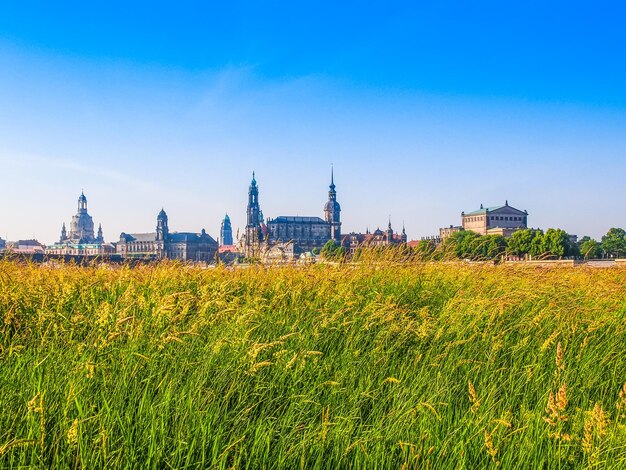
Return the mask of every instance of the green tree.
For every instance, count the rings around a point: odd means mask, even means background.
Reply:
[[[475,249],[474,242],[481,236],[476,233],[468,230],[462,230],[454,233],[445,241],[445,251],[447,252],[451,251],[458,258],[464,259],[467,258],[473,258],[473,250]]]
[[[531,246],[528,254],[535,258],[542,257],[546,253],[545,242],[545,234],[541,231],[537,231],[531,242]]]
[[[611,228],[602,238],[602,249],[608,254],[615,257],[619,257],[623,256],[626,251],[626,231],[621,228]]]
[[[491,235],[489,241],[487,248],[487,257],[490,259],[498,259],[507,251],[508,245],[506,238],[501,235]]]
[[[600,258],[602,255],[602,248],[601,244],[597,241],[588,236],[584,236],[578,243],[580,255],[585,259],[591,259]]]
[[[334,240],[330,240],[321,248],[320,255],[324,258],[330,260],[339,260],[344,258],[346,254],[346,251],[344,247],[339,245]]]
[[[524,229],[514,232],[508,241],[508,246],[509,252],[520,257],[524,257],[533,251],[533,240],[538,236],[542,236],[542,232],[540,230],[530,229]]]
[[[569,255],[571,251],[570,240],[569,236],[565,230],[549,228],[546,232],[543,238],[543,246],[544,254],[548,255],[552,257],[562,258]]]

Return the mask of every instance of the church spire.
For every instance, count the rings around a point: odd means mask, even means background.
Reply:
[[[337,242],[341,242],[341,225],[340,216],[341,208],[336,199],[336,188],[334,182],[334,169],[331,164],[331,181],[329,187],[328,200],[324,208],[325,216],[325,220],[330,226],[330,238]]]

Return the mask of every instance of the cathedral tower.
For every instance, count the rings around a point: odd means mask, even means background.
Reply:
[[[341,243],[341,226],[340,215],[341,209],[339,204],[336,199],[336,192],[334,182],[334,172],[331,166],[331,183],[329,187],[329,199],[324,208],[325,220],[330,226],[331,232],[330,230],[331,239],[335,240],[337,243]]]
[[[259,245],[262,238],[261,227],[262,220],[261,211],[258,198],[258,188],[255,177],[255,173],[253,171],[253,177],[249,189],[249,194],[247,210],[247,222],[245,234],[245,251],[247,256],[257,256],[259,253]]]

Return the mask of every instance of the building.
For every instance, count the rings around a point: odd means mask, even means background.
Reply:
[[[473,231],[481,235],[493,234],[502,235],[508,237],[513,233],[518,230],[527,228],[527,222],[528,212],[513,208],[506,201],[505,205],[486,208],[481,204],[480,209],[469,213],[462,212],[461,215],[463,229]]]
[[[445,239],[449,237],[454,233],[464,230],[462,226],[455,226],[451,225],[448,227],[444,227],[439,229],[439,240],[441,240]],[[435,238],[437,237],[433,237],[431,238]]]
[[[4,250],[6,247],[6,241],[0,237],[0,251]]]
[[[404,225],[401,234],[394,233],[390,219],[387,228],[384,232],[378,227],[373,233],[368,230],[364,233],[349,233],[343,238],[342,245],[347,248],[350,254],[354,255],[359,248],[364,247],[377,247],[398,245],[407,243],[407,237]]]
[[[29,240],[20,240],[13,242],[7,242],[5,247],[5,251],[16,254],[45,254],[45,246],[33,238]]]
[[[87,207],[87,199],[82,191],[78,199],[78,208],[77,212],[72,218],[70,225],[70,231],[68,235],[65,224],[63,222],[59,243],[101,243],[104,241],[102,233],[102,228],[100,224],[96,235],[94,232],[94,223],[92,217],[88,214]]]
[[[528,218],[528,212],[514,208],[505,201],[505,205],[485,208],[482,204],[479,209],[469,213],[461,212],[461,226],[451,226],[439,229],[439,237],[442,241],[449,237],[454,233],[465,230],[472,231],[480,235],[500,235],[508,238],[516,231],[527,228]]]
[[[110,244],[105,245],[101,223],[98,227],[97,233],[94,232],[94,223],[92,218],[87,209],[87,199],[82,191],[78,199],[78,206],[77,213],[73,216],[71,220],[69,233],[67,232],[65,223],[63,223],[60,237],[58,242],[48,246],[44,251],[48,254],[62,255],[89,256],[111,254],[115,252],[114,246]]]
[[[156,231],[149,233],[122,233],[116,247],[116,253],[125,258],[135,258],[159,260],[164,258],[185,261],[210,262],[214,261],[218,245],[216,241],[202,229],[200,233],[186,232],[169,232],[167,213],[162,209],[157,217]]]
[[[45,248],[46,255],[47,254],[77,256],[89,256],[110,255],[115,254],[116,250],[115,246],[113,244],[101,243],[66,243],[56,243]]]
[[[220,236],[220,246],[233,246],[233,238],[231,222],[227,213],[223,220],[221,225]]]
[[[254,172],[249,191],[247,214],[247,221],[245,233],[240,243],[245,256],[257,258],[261,257],[274,259],[279,257],[293,259],[303,253],[322,248],[330,240],[334,240],[338,243],[342,243],[341,230],[341,208],[336,197],[336,188],[334,184],[334,174],[331,169],[331,182],[329,187],[328,200],[324,207],[324,219],[312,216],[279,216],[264,222],[259,202],[259,191]]]

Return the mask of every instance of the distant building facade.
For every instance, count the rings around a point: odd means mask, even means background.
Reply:
[[[454,233],[464,230],[463,226],[455,226],[451,225],[448,227],[440,228],[439,231],[439,240],[441,240],[445,239],[449,237]]]
[[[244,236],[240,242],[243,253],[246,257],[293,258],[315,249],[320,249],[330,240],[334,240],[338,243],[342,243],[341,230],[341,207],[337,200],[333,174],[331,170],[331,182],[329,188],[329,197],[324,207],[324,219],[317,217],[289,216],[281,216],[264,221],[259,202],[259,190],[254,174],[250,185],[247,209],[247,222]]]
[[[229,246],[233,245],[233,236],[231,222],[229,217],[227,213],[223,220],[221,225],[220,236],[220,245],[225,246]]]
[[[17,254],[45,254],[45,246],[41,243],[33,238],[29,240],[20,240],[13,242],[7,242],[5,247],[5,251]]]
[[[80,256],[89,256],[110,255],[115,254],[116,250],[115,246],[113,244],[101,243],[56,243],[45,248],[46,254]]]
[[[387,228],[384,232],[378,227],[373,233],[366,229],[366,233],[350,233],[345,236],[342,243],[351,255],[355,254],[360,247],[377,247],[398,245],[407,243],[407,234],[403,225],[402,234],[394,233],[390,220]]]
[[[528,212],[517,209],[509,205],[507,200],[504,205],[492,207],[485,207],[481,204],[480,209],[467,213],[461,212],[461,225],[445,227],[439,229],[439,236],[440,240],[444,240],[449,237],[454,233],[465,230],[472,231],[480,235],[500,235],[508,238],[516,231],[528,228]]]
[[[167,213],[162,209],[157,217],[156,231],[149,233],[122,233],[116,245],[116,253],[125,258],[135,258],[159,260],[164,258],[185,261],[210,262],[214,260],[218,245],[216,241],[202,229],[200,233],[186,232],[169,232]]]
[[[527,228],[527,219],[528,215],[527,211],[523,211],[510,206],[506,200],[505,205],[485,208],[481,205],[480,209],[469,213],[462,212],[461,215],[463,229],[474,231],[480,235],[495,234],[502,235],[507,237],[518,230]]]

